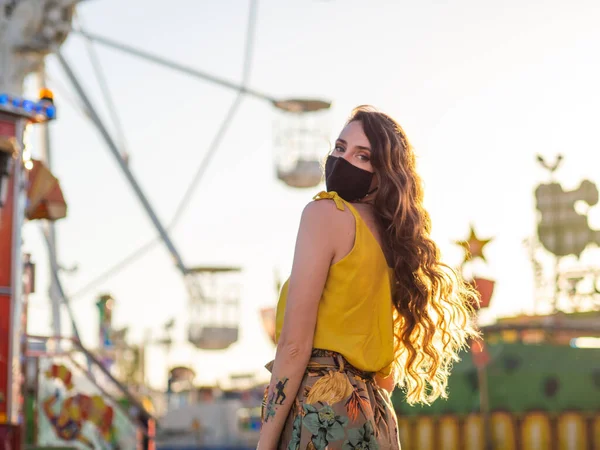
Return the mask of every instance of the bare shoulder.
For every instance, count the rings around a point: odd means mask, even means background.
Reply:
[[[335,263],[347,254],[351,249],[354,243],[355,224],[355,220],[351,210],[347,207],[343,210],[338,209],[334,201],[329,199],[324,199],[309,203],[304,209],[302,216],[299,235],[302,236],[310,236],[310,242],[322,251],[328,252],[328,265]],[[306,239],[301,238],[303,246]]]
[[[327,199],[321,199],[323,200],[313,201],[307,204],[304,209],[302,215],[302,222],[309,222],[323,227],[326,229],[336,228],[341,225],[348,222],[352,217],[350,212],[347,207],[344,211],[339,210],[333,200]]]

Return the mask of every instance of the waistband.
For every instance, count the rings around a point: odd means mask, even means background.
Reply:
[[[348,373],[361,378],[367,381],[372,381],[375,376],[375,372],[369,372],[361,370],[351,365],[344,356],[337,352],[323,349],[313,349],[306,370],[308,376],[319,376],[323,375],[322,371],[336,370],[342,372]],[[271,372],[274,362],[273,360],[264,367]]]

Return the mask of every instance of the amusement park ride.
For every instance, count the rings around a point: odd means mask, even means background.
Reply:
[[[181,273],[190,297],[189,341],[201,349],[225,349],[238,340],[239,295],[235,290],[237,267],[189,267],[184,261],[129,167],[125,155],[101,118],[60,47],[70,33],[186,74],[193,77],[235,90],[238,94],[191,184],[179,210],[202,175],[243,96],[252,96],[270,102],[279,115],[276,144],[281,151],[277,161],[276,177],[291,187],[314,187],[322,180],[321,159],[327,151],[327,132],[323,124],[330,102],[310,99],[277,99],[247,87],[257,2],[252,0],[250,5],[243,78],[239,85],[135,48],[73,28],[72,23],[78,0],[0,0],[0,450],[22,448],[25,439],[31,445],[73,445],[77,448],[154,448],[154,420],[141,403],[116,379],[99,359],[82,346],[72,314],[73,339],[61,337],[60,308],[64,305],[70,314],[69,302],[62,287],[56,257],[53,222],[66,216],[67,208],[58,181],[50,171],[50,141],[46,123],[58,117],[52,93],[45,87],[44,60],[50,53],[56,57],[87,115],[118,164]],[[21,249],[21,231],[25,220],[42,220],[46,222],[45,236],[51,268],[52,337],[27,336],[27,294],[34,290],[34,266]],[[44,161],[32,161],[25,134],[33,125],[42,133],[41,152]],[[40,98],[31,100],[22,97],[24,78],[31,73],[39,73]],[[111,300],[98,303],[102,318],[109,318]],[[83,436],[86,422],[97,428],[95,436]],[[77,384],[89,386],[85,392],[77,391]]]

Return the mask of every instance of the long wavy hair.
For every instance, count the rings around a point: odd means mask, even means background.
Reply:
[[[461,275],[440,260],[440,251],[430,236],[431,228],[430,216],[424,208],[422,180],[417,172],[415,154],[402,128],[394,119],[370,106],[359,106],[353,110],[348,122],[360,121],[371,146],[371,161],[379,182],[379,187],[375,194],[374,203],[375,214],[382,233],[382,242],[392,259],[395,278],[393,294],[394,313],[395,357],[392,371],[396,384],[404,390],[409,403],[430,403],[438,397],[447,398],[447,383],[452,363],[459,360],[458,354],[470,339],[479,336],[473,324],[473,305],[480,301],[477,292],[462,279]]]

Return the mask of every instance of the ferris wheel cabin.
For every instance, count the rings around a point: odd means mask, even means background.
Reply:
[[[329,150],[329,116],[331,103],[319,100],[301,99],[291,99],[274,102],[277,112],[277,117],[274,128],[275,132],[276,171],[277,177],[287,185],[296,188],[309,188],[317,186],[323,179],[323,161]]]
[[[204,350],[224,350],[239,340],[239,282],[240,268],[234,267],[197,267],[190,270],[186,276],[186,280],[190,297],[189,310],[188,341],[198,348]]]

